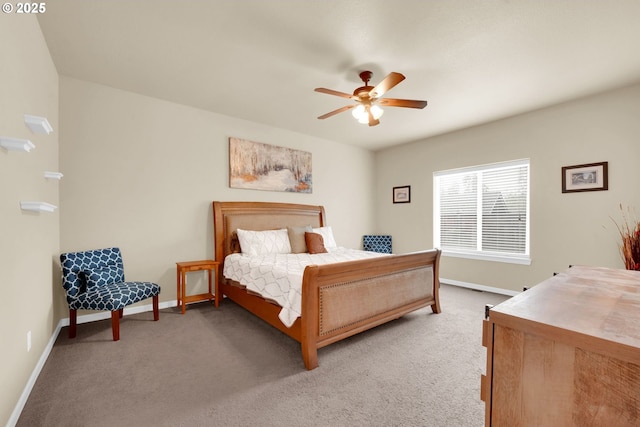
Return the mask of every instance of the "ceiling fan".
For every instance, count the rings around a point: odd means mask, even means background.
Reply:
[[[400,107],[422,109],[427,105],[427,101],[400,99],[380,98],[387,92],[405,79],[405,76],[396,72],[392,72],[388,75],[378,84],[374,87],[368,85],[372,75],[372,71],[362,71],[359,75],[364,83],[364,86],[359,87],[351,94],[346,93],[324,88],[315,88],[316,92],[324,93],[354,100],[355,104],[345,106],[318,117],[318,119],[325,119],[347,110],[354,109],[352,113],[359,122],[370,126],[374,126],[380,123],[379,119],[383,112],[381,106]]]

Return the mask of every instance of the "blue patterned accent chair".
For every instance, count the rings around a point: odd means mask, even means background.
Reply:
[[[392,237],[389,235],[363,235],[363,249],[366,251],[391,254],[392,252]]]
[[[119,340],[119,320],[123,315],[123,309],[127,306],[149,298],[153,298],[153,305],[154,321],[159,320],[159,303],[160,285],[149,282],[125,282],[123,263],[120,248],[110,248],[77,252],[64,253],[60,255],[62,270],[62,284],[65,290],[70,314],[69,338],[76,338],[77,310],[111,310],[112,329],[114,342]]]

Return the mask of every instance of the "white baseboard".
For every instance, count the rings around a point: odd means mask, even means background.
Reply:
[[[440,282],[444,284],[472,289],[475,290],[489,292],[503,295],[512,296],[518,295],[521,292],[506,289],[502,288],[492,287],[473,283],[458,281],[452,279],[440,278]]]
[[[47,344],[26,384],[24,389],[7,423],[6,427],[14,427],[16,424],[40,373],[45,363],[48,358],[56,340],[62,327],[69,326],[69,318],[65,318],[60,320]],[[78,316],[77,320],[77,324],[87,323],[100,320],[110,319],[111,315],[109,311]],[[127,315],[151,311],[154,309],[151,303],[147,305],[135,306],[124,309],[124,315]],[[159,309],[177,306],[177,300],[165,302],[159,304]]]
[[[20,397],[7,423],[7,427],[11,426],[12,427],[16,425],[22,411],[27,401],[33,387],[53,347],[61,328],[60,321],[48,342],[24,388],[23,392]],[[69,322],[67,318],[67,324]]]

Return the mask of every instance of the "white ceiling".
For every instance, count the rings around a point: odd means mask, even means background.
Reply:
[[[47,3],[47,11],[38,18],[52,56],[60,74],[301,133],[374,150],[479,124],[640,81],[640,0],[198,0],[56,0]],[[429,104],[424,110],[387,107],[379,125],[374,127],[358,124],[348,111],[322,121],[316,117],[353,101],[312,91],[318,86],[350,93],[362,83],[357,74],[363,70],[372,70],[374,86],[391,71],[403,73],[407,79],[387,93],[386,97],[428,100]]]

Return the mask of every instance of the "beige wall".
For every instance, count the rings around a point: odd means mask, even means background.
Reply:
[[[66,174],[61,186],[61,252],[116,245],[122,249],[127,279],[155,281],[162,286],[161,302],[175,300],[175,262],[213,258],[212,200],[270,201],[324,205],[338,244],[359,247],[362,235],[372,231],[374,226],[373,152],[253,123],[61,76],[60,84],[61,140],[60,148],[61,170]],[[313,163],[313,194],[304,194],[237,189],[228,187],[228,140],[231,136],[311,152]],[[63,306],[62,291],[55,299]],[[198,289],[199,283],[191,283],[190,290]]]
[[[52,213],[38,213],[22,212],[19,201],[44,201],[59,206],[59,182],[44,179],[44,171],[58,171],[58,75],[52,62],[35,16],[23,15],[0,15],[0,83],[0,136],[19,138],[31,140],[36,147],[30,153],[0,150],[0,219],[2,223],[0,237],[0,281],[4,303],[0,315],[0,329],[2,361],[0,365],[0,424],[5,424],[10,417],[29,378],[51,336],[57,322],[52,309],[55,290],[53,289],[54,263],[59,251],[59,211]],[[24,114],[46,116],[55,131],[49,135],[32,134],[24,123]],[[27,334],[30,330],[32,335],[32,349],[27,353]]]
[[[570,102],[510,118],[378,152],[376,159],[377,183],[377,232],[392,234],[395,253],[431,247],[433,243],[433,180],[433,171],[525,158],[531,161],[531,265],[527,266],[447,257],[442,258],[441,277],[457,281],[518,291],[524,286],[531,286],[574,263],[624,268],[617,249],[618,237],[612,218],[620,219],[619,203],[640,209],[640,191],[636,188],[640,178],[638,163],[640,157],[640,85]],[[609,161],[609,191],[561,194],[561,166]],[[392,186],[411,185],[412,199],[410,204],[391,204]]]

